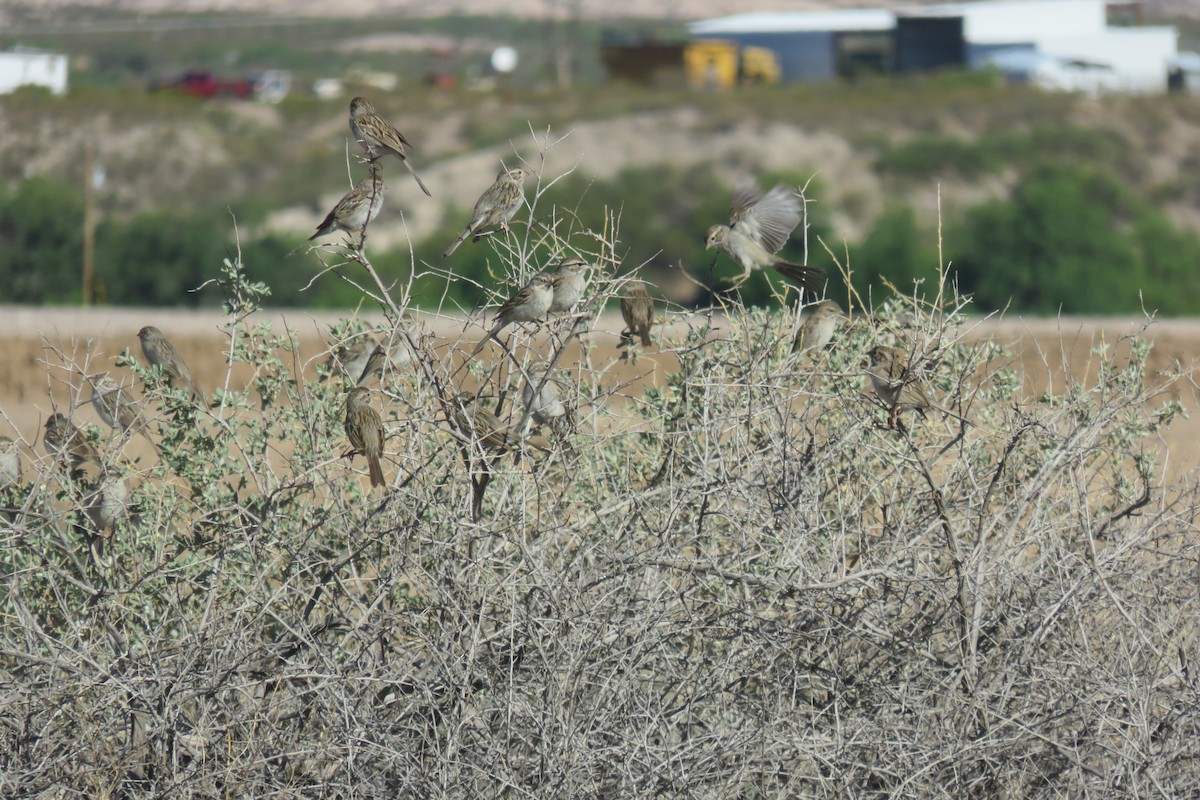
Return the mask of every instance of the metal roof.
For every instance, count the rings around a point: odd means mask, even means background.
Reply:
[[[689,24],[689,31],[694,35],[778,32],[863,31],[890,30],[896,26],[896,14],[887,9],[848,9],[839,11],[813,12],[754,12],[700,21]]]

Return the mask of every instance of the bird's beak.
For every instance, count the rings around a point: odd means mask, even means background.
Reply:
[[[711,249],[712,249],[712,244],[711,240],[707,240],[709,241],[706,241],[705,250],[707,251]]]

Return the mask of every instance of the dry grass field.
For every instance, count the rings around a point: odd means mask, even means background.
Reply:
[[[22,439],[41,456],[40,434],[43,421],[56,410],[78,407],[81,422],[100,422],[78,390],[80,375],[64,364],[74,363],[90,373],[108,370],[118,377],[129,373],[113,366],[114,359],[126,349],[141,359],[136,332],[145,324],[161,328],[180,350],[201,386],[209,393],[229,380],[234,387],[248,380],[247,365],[239,364],[231,373],[226,367],[224,317],[216,312],[137,309],[45,309],[8,307],[0,310],[0,337],[5,355],[0,361],[0,434]],[[1144,321],[1127,318],[1082,318],[1036,319],[1009,318],[968,323],[966,341],[994,339],[1009,346],[1024,377],[1025,397],[1035,398],[1048,387],[1060,392],[1069,379],[1087,386],[1094,384],[1097,365],[1094,350],[1105,343],[1120,357],[1129,350],[1126,337],[1142,330]],[[1177,370],[1192,370],[1200,347],[1200,321],[1178,319],[1153,323],[1144,333],[1153,343],[1146,374],[1153,380]],[[262,312],[260,321],[270,321],[277,331],[290,330],[298,344],[298,361],[310,381],[329,353],[328,330],[343,315],[302,310]],[[1200,465],[1200,416],[1176,419],[1161,445],[1166,457],[1166,477],[1170,482]],[[661,384],[664,376],[678,367],[673,355],[651,352],[632,364],[617,364],[608,376],[629,397],[639,396],[647,383]],[[462,351],[456,341],[475,342],[484,332],[479,326],[448,318],[426,318],[425,323],[435,333],[441,352]],[[616,358],[620,318],[610,313],[591,334],[593,361],[604,363]],[[1171,397],[1180,399],[1190,412],[1200,399],[1200,386],[1186,377],[1172,385]],[[145,445],[136,439],[129,445],[133,455],[144,455]],[[382,314],[363,318],[382,325]],[[576,354],[568,352],[565,364]]]

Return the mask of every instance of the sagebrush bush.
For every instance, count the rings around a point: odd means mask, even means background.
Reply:
[[[1134,339],[1129,359],[1097,351],[1098,379],[1030,398],[1023,375],[1002,346],[974,340],[952,286],[928,298],[896,297],[869,313],[856,305],[827,352],[790,355],[793,314],[731,303],[716,311],[660,311],[656,350],[634,359],[634,368],[670,364],[666,378],[630,393],[592,335],[629,271],[612,257],[618,219],[596,231],[534,230],[488,240],[506,270],[490,288],[502,299],[556,253],[580,254],[598,266],[579,314],[502,335],[512,358],[494,345],[464,368],[479,331],[449,341],[406,307],[406,286],[385,287],[365,254],[334,250],[321,280],[346,280],[382,308],[409,361],[382,374],[387,490],[369,492],[361,458],[346,459],[342,376],[321,366],[311,381],[292,338],[254,320],[265,286],[247,282],[236,258],[223,269],[229,361],[253,365],[249,383],[225,386],[201,409],[129,358],[158,412],[161,458],[131,465],[120,456],[124,438],[98,436],[107,468],[67,475],[48,458],[29,466],[24,483],[4,490],[3,615],[0,619],[0,794],[45,797],[1059,797],[1195,796],[1200,789],[1197,735],[1195,486],[1163,486],[1153,438],[1181,409],[1159,398],[1176,376],[1145,375],[1146,340]],[[515,431],[528,423],[519,388],[533,353],[557,362],[574,421],[569,443],[491,453],[450,424],[457,390],[477,386]],[[905,412],[897,429],[864,385],[865,352],[878,342],[910,347],[938,404],[967,418]],[[88,519],[82,497],[124,474],[132,504],[107,537]],[[363,325],[351,319],[331,331],[332,344],[361,334]]]

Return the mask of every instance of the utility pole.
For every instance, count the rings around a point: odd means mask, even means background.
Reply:
[[[82,304],[89,307],[94,301],[94,257],[96,218],[95,209],[95,143],[90,139],[85,143],[84,164],[84,201],[82,279]]]

